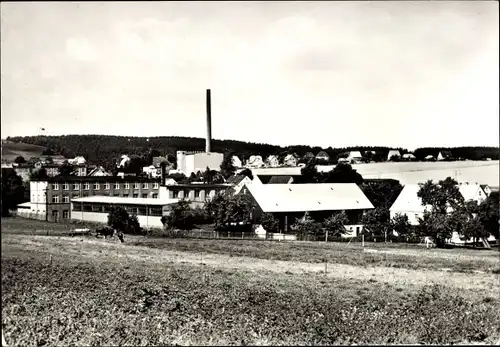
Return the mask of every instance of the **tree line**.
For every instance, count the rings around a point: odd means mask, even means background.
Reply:
[[[196,137],[177,137],[173,136],[155,137],[135,137],[104,135],[73,135],[51,136],[39,135],[41,136],[8,137],[7,140],[14,142],[20,142],[47,147],[49,153],[58,153],[68,158],[78,155],[84,156],[87,160],[95,164],[104,165],[110,162],[114,162],[123,154],[142,156],[146,155],[152,150],[156,150],[161,154],[175,157],[177,150],[194,151],[203,151],[205,147],[205,139]],[[264,159],[271,155],[277,155],[281,160],[288,154],[294,153],[301,159],[309,152],[316,156],[320,151],[324,151],[330,156],[330,163],[336,163],[339,158],[346,157],[350,151],[360,151],[366,160],[385,161],[390,150],[395,149],[399,150],[401,154],[408,153],[406,148],[392,148],[381,146],[357,146],[337,148],[329,147],[325,148],[304,145],[282,146],[231,140],[224,140],[212,139],[212,151],[221,153],[232,152],[245,162],[251,155],[261,155]],[[428,147],[426,148],[418,148],[414,153],[418,160],[422,160],[429,154],[436,157],[440,150],[450,150],[453,157],[473,160],[482,160],[488,158],[499,160],[499,147],[464,147],[448,148]]]

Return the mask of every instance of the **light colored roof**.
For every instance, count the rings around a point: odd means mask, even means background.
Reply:
[[[400,156],[400,154],[399,150],[390,150],[388,154],[388,156],[389,160],[392,156]]]
[[[25,208],[29,208],[31,207],[31,203],[29,202],[23,202],[25,203],[18,204],[17,207]]]
[[[361,151],[351,151],[349,154],[348,158],[361,158],[362,156],[360,152]]]
[[[421,187],[417,184],[406,184],[403,188],[399,195],[391,207],[390,211],[399,212],[424,212],[425,210],[424,206],[422,206],[421,198],[418,197],[417,194]],[[427,207],[430,208],[430,206]]]
[[[318,157],[327,157],[329,158],[328,152],[327,154],[325,151],[321,151],[315,156]]]
[[[337,183],[335,184],[293,184],[295,185],[286,184],[245,185],[264,212],[294,212],[317,211],[331,211],[346,210],[369,209],[373,208],[372,204],[357,185],[353,183]]]
[[[405,155],[404,153],[402,157],[405,158],[415,158],[415,156],[411,153],[406,153]]]
[[[420,190],[420,186],[417,184],[406,184],[403,189],[389,210],[396,212],[424,212],[425,210],[421,203],[421,199],[417,195],[418,191]],[[465,185],[463,184],[458,186],[461,194],[464,198],[466,200],[476,199],[478,196],[477,192],[482,188],[477,184],[473,184]],[[430,206],[428,206],[428,210],[430,210]],[[482,198],[485,198],[484,194]]]
[[[100,196],[88,196],[90,197],[74,198],[70,200],[73,202],[102,203],[111,204],[123,204],[146,205],[166,205],[175,203],[179,201],[179,199],[171,199],[149,198],[134,198],[122,197]]]
[[[479,184],[474,183],[472,183],[467,184],[460,184],[459,187],[460,192],[466,201],[469,200],[475,200],[479,197],[479,193],[477,192],[481,191],[484,194],[484,192],[480,186]],[[485,197],[483,194],[483,198],[486,198]]]

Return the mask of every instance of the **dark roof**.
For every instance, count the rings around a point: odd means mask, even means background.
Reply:
[[[281,176],[272,176],[269,181],[268,184],[288,184],[293,177],[291,176],[283,176],[279,175]]]
[[[246,176],[244,175],[235,175],[233,176],[232,176],[226,180],[226,183],[233,184],[237,184],[241,182]]]
[[[57,177],[41,178],[33,179],[30,181],[42,181],[63,183],[66,182],[87,182],[91,183],[94,182],[98,183],[103,182],[101,183],[111,182],[109,183],[118,182],[161,182],[161,178],[153,178],[137,176],[127,176],[123,177],[115,176],[55,176]]]
[[[170,189],[172,188],[173,189],[194,188],[206,189],[211,188],[229,188],[230,186],[226,184],[179,184],[175,185],[169,185],[168,188]]]
[[[325,151],[321,151],[315,156],[318,157],[329,157],[328,153],[325,152]]]

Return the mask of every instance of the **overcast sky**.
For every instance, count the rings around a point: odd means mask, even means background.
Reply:
[[[42,126],[48,134],[109,134],[133,136],[206,136],[205,90],[212,89],[212,137],[283,145],[300,144],[338,147],[352,145],[382,145],[414,148],[420,146],[499,145],[499,13],[497,1],[375,2],[167,2],[1,3],[1,137],[39,134]]]

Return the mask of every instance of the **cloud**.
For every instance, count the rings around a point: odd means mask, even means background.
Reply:
[[[90,43],[88,39],[81,37],[77,38],[69,38],[66,42],[65,50],[67,55],[71,58],[78,61],[89,62],[94,62],[99,60],[100,56],[98,50]]]

